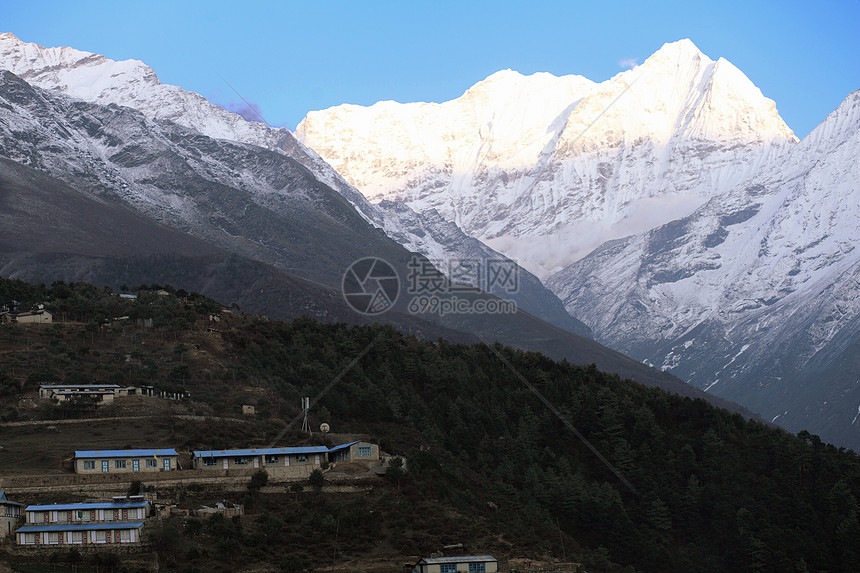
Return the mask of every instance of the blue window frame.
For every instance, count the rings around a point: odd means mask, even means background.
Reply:
[[[126,460],[115,460],[114,465],[115,469],[126,469]]]
[[[440,573],[457,573],[457,565],[455,564],[447,563],[445,564],[441,564],[440,567]]]
[[[469,563],[469,573],[485,573],[486,570],[485,563],[482,562],[478,563]]]
[[[357,455],[360,457],[371,457],[371,446],[358,446],[358,450]]]

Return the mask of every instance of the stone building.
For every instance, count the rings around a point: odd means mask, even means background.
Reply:
[[[106,502],[42,505],[31,505],[24,508],[27,524],[15,532],[17,544],[24,546],[111,544],[140,543],[144,521],[149,513],[149,503],[140,496],[131,496]]]
[[[265,469],[269,475],[280,477],[308,477],[313,470],[319,468],[326,459],[328,448],[324,446],[305,446],[301,447],[257,448],[248,449],[193,451],[193,469],[210,470]]]
[[[494,573],[498,571],[498,561],[493,556],[487,555],[480,555],[478,556],[457,556],[445,557],[423,558],[414,566],[413,573]]]
[[[90,451],[75,451],[74,472],[80,474],[105,473],[151,472],[166,471],[172,471],[178,468],[178,454],[175,449],[141,449]]]

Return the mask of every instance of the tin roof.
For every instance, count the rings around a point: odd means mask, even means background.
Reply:
[[[70,390],[62,390],[54,391],[53,394],[58,395],[89,395],[112,394],[116,393],[116,389],[106,388],[100,388],[102,389]]]
[[[114,458],[137,457],[178,456],[176,449],[143,449],[88,451],[75,451],[75,458]]]
[[[434,564],[457,563],[488,562],[494,562],[498,560],[490,555],[480,555],[476,556],[457,556],[445,557],[423,558],[417,563],[422,564]]]
[[[344,449],[351,447],[351,446],[359,443],[359,441],[355,441],[350,443],[340,445],[329,449],[330,450],[327,451],[332,452]]]
[[[130,529],[140,529],[144,524],[144,522],[107,522],[105,523],[79,524],[61,524],[39,525],[26,525],[16,530],[17,533],[32,533],[41,532],[64,531],[103,530]]]
[[[111,388],[115,389],[122,388],[118,385],[114,384],[63,384],[59,385],[40,385],[40,388],[47,389],[96,389]]]
[[[114,509],[118,509],[144,507],[148,505],[148,501],[134,501],[132,502],[101,502],[87,503],[65,504],[43,505],[31,505],[26,507],[24,511],[52,511],[56,510],[60,511],[79,510]]]
[[[311,454],[326,453],[330,450],[324,446],[305,446],[303,447],[260,448],[244,449],[222,450],[196,451],[193,452],[194,457],[249,457],[263,455]]]

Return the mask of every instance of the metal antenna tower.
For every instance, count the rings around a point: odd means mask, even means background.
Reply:
[[[307,434],[311,435],[311,431],[309,426],[308,415],[309,410],[310,406],[310,401],[308,397],[304,397],[306,398],[302,398],[302,406],[303,416],[302,431],[307,433]]]

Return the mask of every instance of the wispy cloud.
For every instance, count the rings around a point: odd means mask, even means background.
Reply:
[[[617,62],[619,66],[623,68],[627,68],[631,69],[639,66],[638,59],[632,58],[625,58],[627,59],[622,59]]]
[[[231,102],[226,105],[221,105],[226,109],[243,117],[246,121],[253,122],[267,123],[263,118],[259,105],[248,101],[241,102]]]

